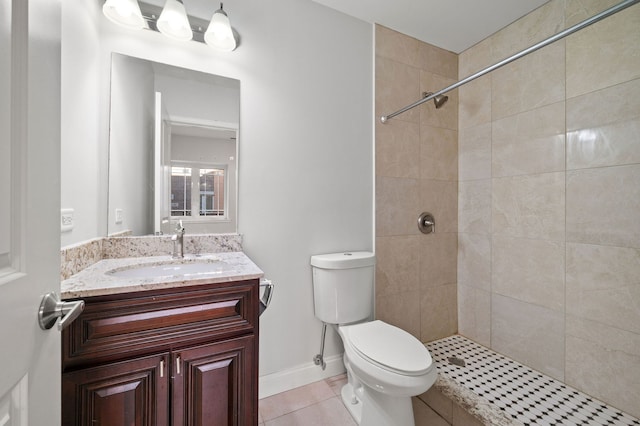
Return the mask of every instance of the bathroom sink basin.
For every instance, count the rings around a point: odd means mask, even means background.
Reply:
[[[127,267],[115,269],[107,272],[107,274],[115,277],[126,278],[146,278],[177,277],[182,276],[191,278],[202,275],[215,275],[223,272],[224,268],[224,262],[215,261],[199,261],[193,262],[173,261],[157,264],[151,264],[135,265]]]

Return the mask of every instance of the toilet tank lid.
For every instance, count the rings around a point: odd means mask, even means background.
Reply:
[[[359,251],[354,252],[346,252],[315,255],[311,256],[311,265],[315,267],[327,269],[344,269],[357,268],[375,265],[375,254],[371,252]]]

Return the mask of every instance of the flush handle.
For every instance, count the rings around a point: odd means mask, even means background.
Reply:
[[[418,228],[422,233],[426,234],[435,233],[435,221],[434,217],[431,213],[427,212],[423,212],[418,219]]]

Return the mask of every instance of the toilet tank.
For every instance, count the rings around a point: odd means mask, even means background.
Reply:
[[[311,256],[311,261],[313,278],[314,304],[315,316],[325,323],[336,324],[345,324],[365,320],[372,314],[373,306],[375,255],[370,252],[344,252]]]

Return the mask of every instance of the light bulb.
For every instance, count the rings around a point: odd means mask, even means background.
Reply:
[[[193,39],[193,33],[187,17],[184,5],[179,0],[167,0],[160,16],[156,24],[159,31],[163,34],[171,38],[183,41],[187,41]]]
[[[107,0],[104,4],[102,9],[105,16],[111,21],[122,26],[133,29],[141,29],[147,27],[138,4],[136,0]]]
[[[221,3],[221,7],[213,15],[204,37],[205,42],[212,47],[224,51],[232,51],[238,46],[228,17],[224,11]]]

